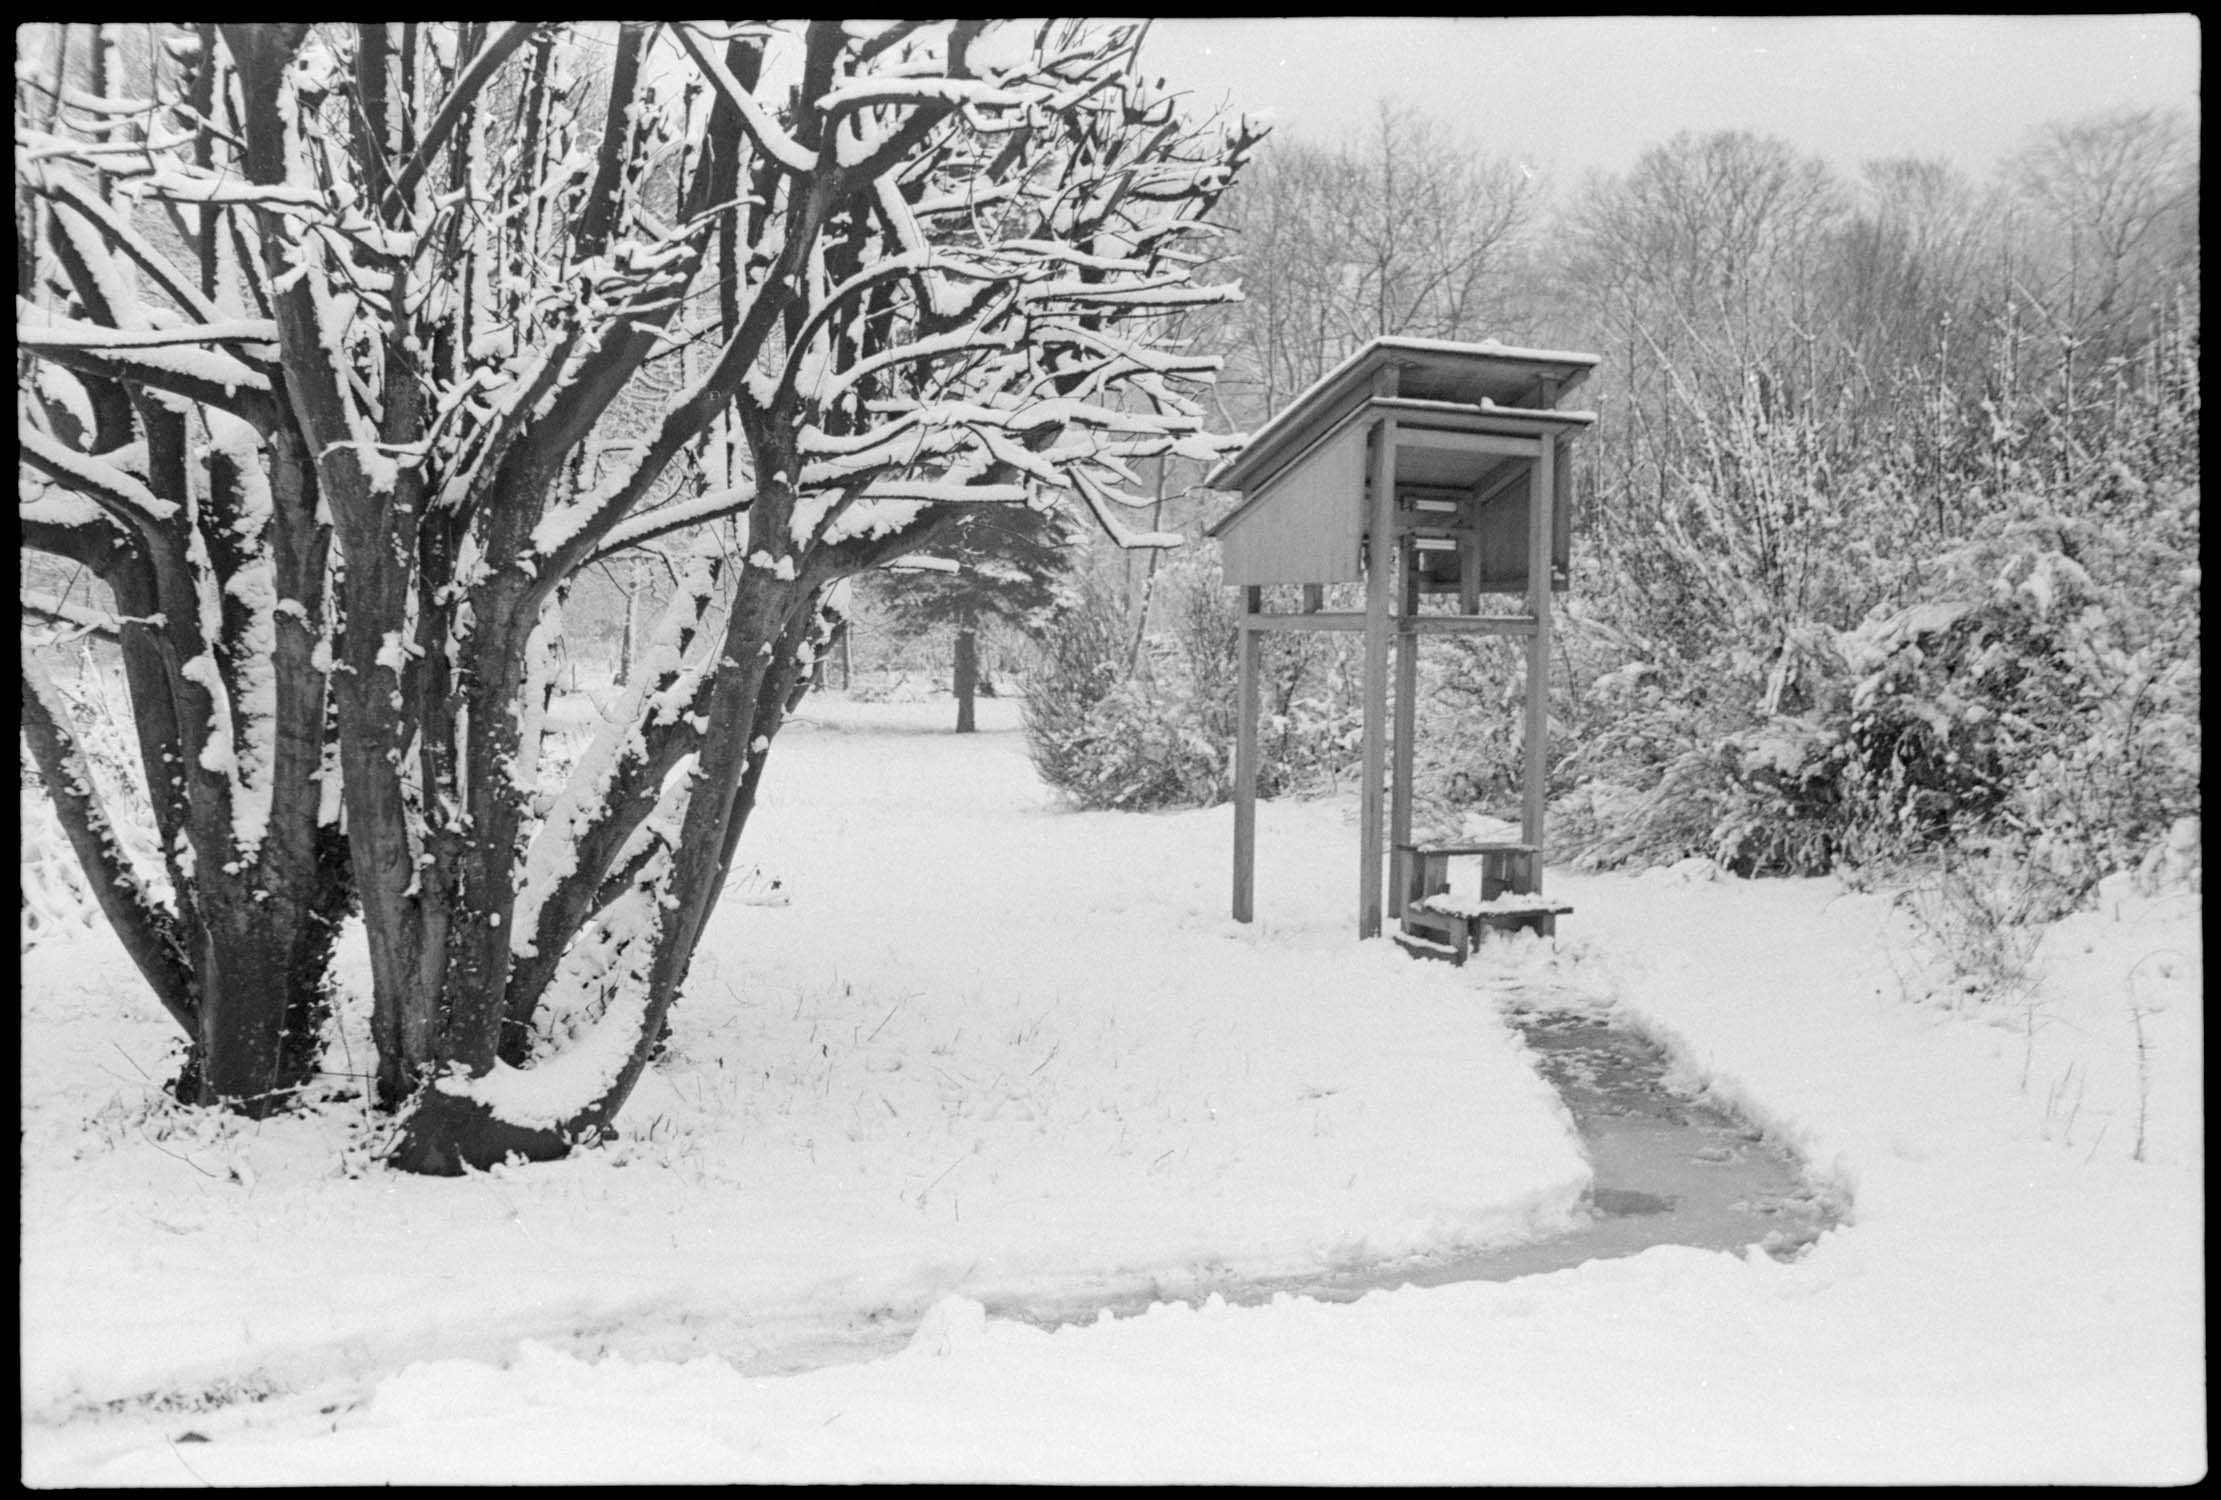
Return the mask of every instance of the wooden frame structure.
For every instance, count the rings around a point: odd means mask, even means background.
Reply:
[[[1362,631],[1365,641],[1358,923],[1360,938],[1377,937],[1382,929],[1384,843],[1392,852],[1391,915],[1423,901],[1442,854],[1411,843],[1417,639],[1432,634],[1494,634],[1524,640],[1527,649],[1521,845],[1497,846],[1523,874],[1516,889],[1539,898],[1544,806],[1551,592],[1566,587],[1572,503],[1567,447],[1595,416],[1557,406],[1600,360],[1597,355],[1384,337],[1369,343],[1291,403],[1205,481],[1212,488],[1242,492],[1241,504],[1209,529],[1221,544],[1225,580],[1243,590],[1236,745],[1233,917],[1253,918],[1259,652],[1262,633],[1274,630]],[[1324,585],[1362,581],[1363,611],[1322,609]],[[1267,585],[1302,585],[1301,612],[1266,613],[1262,595]],[[1552,920],[1537,898],[1515,913],[1524,926]],[[1483,612],[1485,597],[1516,594],[1522,607]],[[1421,612],[1423,598],[1451,595],[1449,612]],[[1394,645],[1393,725],[1389,689],[1391,641]]]

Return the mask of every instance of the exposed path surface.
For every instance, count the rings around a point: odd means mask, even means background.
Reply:
[[[1161,1286],[1115,1294],[986,1299],[990,1313],[1052,1327],[1095,1317],[1103,1307],[1131,1315],[1160,1300],[1199,1302],[1213,1294],[1236,1305],[1264,1303],[1281,1294],[1347,1302],[1374,1290],[1518,1279],[1671,1244],[1733,1253],[1755,1245],[1778,1260],[1792,1260],[1838,1219],[1844,1207],[1814,1185],[1794,1153],[1740,1116],[1729,1104],[1673,1080],[1673,1065],[1665,1050],[1593,1006],[1565,997],[1538,1002],[1530,995],[1507,1007],[1507,1017],[1537,1055],[1537,1066],[1565,1100],[1595,1173],[1586,1222],[1565,1234],[1465,1255],[1361,1266],[1327,1275],[1261,1278],[1206,1278],[1173,1291]]]

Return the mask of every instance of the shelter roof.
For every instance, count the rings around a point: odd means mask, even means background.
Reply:
[[[1252,435],[1242,451],[1205,477],[1208,488],[1245,491],[1269,477],[1319,433],[1371,397],[1376,373],[1389,367],[1398,370],[1397,397],[1477,407],[1545,407],[1580,383],[1601,359],[1595,354],[1510,347],[1492,340],[1474,343],[1383,336],[1372,340],[1305,391]],[[1543,398],[1544,383],[1555,383],[1553,397]]]

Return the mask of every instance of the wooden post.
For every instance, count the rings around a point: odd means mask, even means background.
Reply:
[[[1540,443],[1529,493],[1530,499],[1527,574],[1529,611],[1536,623],[1528,641],[1523,782],[1522,841],[1535,850],[1536,872],[1539,877],[1547,784],[1547,714],[1555,487],[1555,443],[1546,438]]]
[[[1372,470],[1371,518],[1366,570],[1367,598],[1364,665],[1360,826],[1359,939],[1379,937],[1382,927],[1383,782],[1386,770],[1387,684],[1391,591],[1397,583],[1398,552],[1394,487],[1397,423],[1392,416],[1382,418],[1376,428]],[[1377,375],[1373,394],[1394,396],[1397,376],[1393,366]]]
[[[1243,589],[1244,606],[1239,641],[1234,800],[1234,843],[1232,917],[1243,924],[1253,920],[1254,908],[1255,795],[1258,754],[1259,668],[1262,634],[1252,625],[1261,608],[1262,588],[1254,585]]]
[[[1400,537],[1398,576],[1401,584],[1396,638],[1394,723],[1392,749],[1389,844],[1391,848],[1388,905],[1388,916],[1401,918],[1410,881],[1410,856],[1404,847],[1411,842],[1416,705],[1417,632],[1413,623],[1421,595],[1417,553],[1410,536]]]

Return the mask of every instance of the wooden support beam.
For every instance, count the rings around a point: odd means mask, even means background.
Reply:
[[[1394,490],[1398,429],[1394,417],[1384,417],[1377,428],[1372,460],[1363,693],[1358,924],[1360,940],[1378,937],[1382,930],[1383,782],[1386,770],[1387,686],[1391,591],[1397,581],[1396,508]],[[1392,366],[1376,382],[1375,395],[1394,395],[1396,375]]]
[[[1413,614],[1407,627],[1423,635],[1471,634],[1525,637],[1534,631],[1534,621],[1526,616],[1485,616],[1474,614]],[[1367,614],[1353,611],[1324,611],[1314,614],[1262,614],[1242,620],[1241,628],[1246,631],[1314,631],[1357,632],[1367,628]]]
[[[1480,510],[1488,506],[1514,484],[1529,477],[1532,471],[1529,467],[1514,464],[1502,472],[1485,477],[1474,489],[1474,510]]]
[[[1483,453],[1509,457],[1533,457],[1547,438],[1463,431],[1440,428],[1400,428],[1397,443],[1403,448]]]
[[[1234,839],[1232,901],[1232,919],[1245,923],[1254,920],[1255,829],[1256,778],[1258,757],[1259,674],[1261,635],[1245,628],[1239,639],[1234,801]],[[1245,621],[1254,618],[1262,605],[1262,588],[1253,586],[1243,589]]]
[[[1554,442],[1541,444],[1530,494],[1527,573],[1529,610],[1535,626],[1528,638],[1523,783],[1522,841],[1536,849],[1536,871],[1540,871],[1547,786],[1547,728],[1552,556],[1554,532],[1553,507],[1556,491]]]
[[[1418,615],[1420,594],[1415,539],[1406,534],[1399,549],[1401,594],[1396,635],[1394,721],[1392,752],[1389,841],[1391,849],[1387,914],[1392,918],[1401,918],[1409,876],[1413,789],[1417,647],[1417,634],[1412,627]]]
[[[1414,430],[1468,429],[1481,424],[1491,431],[1528,435],[1585,429],[1592,425],[1595,417],[1587,413],[1571,413],[1518,405],[1479,407],[1469,403],[1376,398],[1368,404],[1371,416],[1393,416]]]
[[[1302,610],[1308,614],[1317,614],[1323,606],[1323,585],[1315,583],[1302,585]]]

